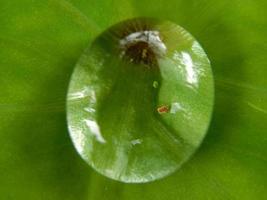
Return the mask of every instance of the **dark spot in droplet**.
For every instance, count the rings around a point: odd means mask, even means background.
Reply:
[[[126,46],[126,48],[124,57],[131,62],[135,63],[136,64],[145,64],[151,66],[156,65],[156,56],[152,49],[150,48],[148,43],[147,42],[139,41],[141,42],[133,43],[132,43]]]

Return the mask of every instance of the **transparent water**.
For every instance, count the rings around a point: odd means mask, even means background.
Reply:
[[[194,153],[201,143],[206,133],[211,116],[213,101],[213,84],[212,73],[209,60],[198,42],[185,30],[176,24],[166,21],[151,19],[139,18],[122,22],[113,26],[100,35],[83,54],[77,64],[70,82],[67,103],[67,111],[69,131],[75,147],[83,159],[95,170],[109,178],[124,182],[136,183],[147,182],[162,178],[176,171]]]

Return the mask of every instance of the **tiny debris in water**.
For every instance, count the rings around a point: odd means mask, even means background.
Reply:
[[[142,57],[143,59],[147,57],[147,53],[149,51],[147,49],[143,49],[142,53]]]
[[[157,108],[158,113],[161,114],[168,113],[169,111],[169,106],[164,106],[166,105],[162,106],[161,106]]]
[[[156,88],[158,88],[158,82],[156,81],[153,82],[153,87]]]

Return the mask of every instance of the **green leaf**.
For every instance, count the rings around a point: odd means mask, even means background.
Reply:
[[[48,0],[50,1],[14,0],[6,1],[0,0],[0,92],[0,195],[1,199],[115,199],[142,199],[147,200],[162,199],[265,199],[267,180],[266,167],[267,93],[266,65],[267,37],[267,4],[265,0],[226,0],[220,1],[202,0],[136,1]],[[172,21],[182,26],[198,39],[210,59],[215,81],[215,103],[213,117],[208,134],[200,148],[194,156],[174,174],[164,179],[146,184],[126,184],[113,181],[93,171],[76,153],[69,137],[65,117],[65,103],[68,85],[73,68],[83,51],[94,39],[98,34],[117,22],[138,16],[155,17]]]

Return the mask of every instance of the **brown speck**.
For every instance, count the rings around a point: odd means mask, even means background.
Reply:
[[[168,113],[169,111],[169,106],[164,106],[166,105],[162,106],[161,106],[157,108],[158,113],[161,114]]]

